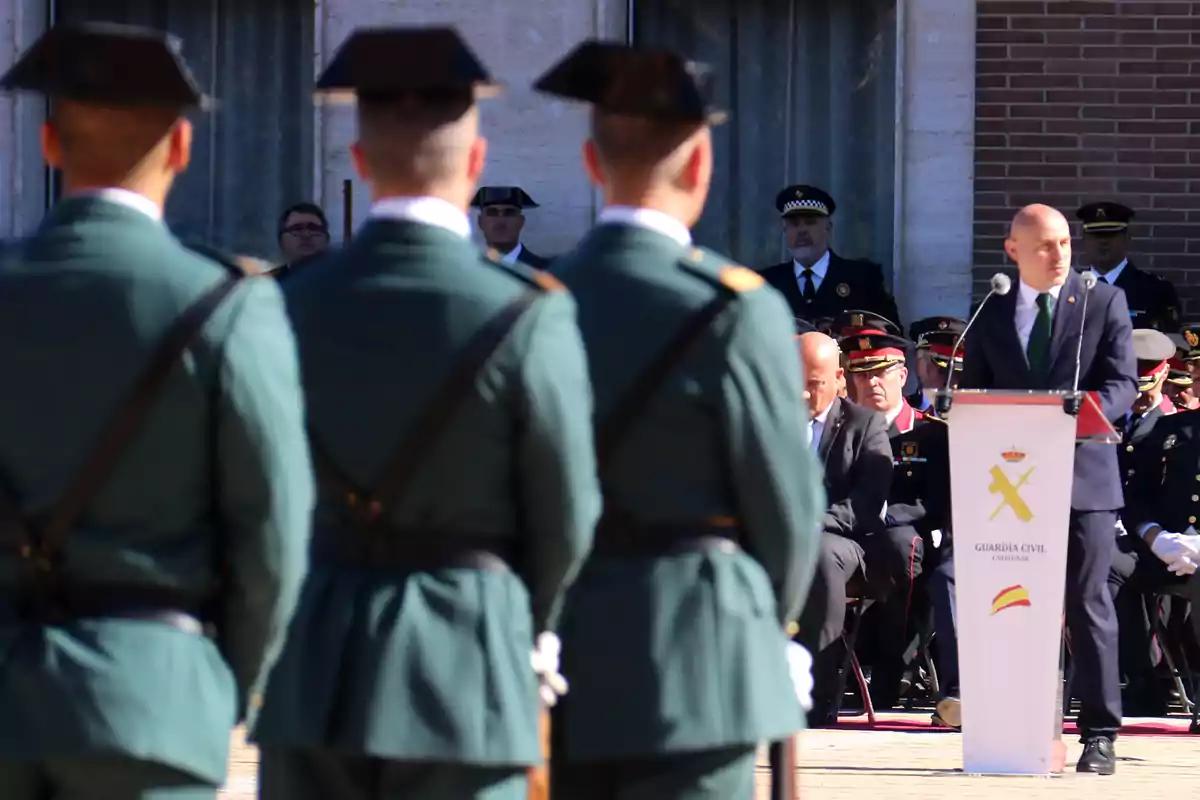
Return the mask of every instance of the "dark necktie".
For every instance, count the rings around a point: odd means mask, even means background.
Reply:
[[[1098,275],[1097,278],[1098,282],[1107,284],[1109,282],[1106,277],[1102,275]]]
[[[1047,376],[1049,365],[1049,353],[1052,330],[1053,297],[1048,293],[1040,293],[1036,301],[1038,311],[1031,331],[1027,348],[1027,356],[1031,372],[1036,376],[1044,380]]]
[[[815,292],[814,271],[810,268],[804,268],[801,273],[803,278],[802,297],[807,300],[812,300],[815,296]]]

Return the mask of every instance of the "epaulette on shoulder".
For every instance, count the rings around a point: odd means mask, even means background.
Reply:
[[[520,262],[506,263],[501,260],[501,254],[494,248],[489,248],[484,255],[485,262],[547,293],[566,291],[566,286],[556,277],[548,271],[534,268]]]
[[[681,266],[690,273],[698,276],[724,289],[738,294],[753,291],[763,286],[765,281],[760,274],[746,267],[729,262],[713,252],[700,248],[692,248],[680,262]]]
[[[931,413],[918,411],[919,418],[929,421],[940,423],[944,425],[947,424],[945,420]]]
[[[217,262],[232,272],[248,276],[269,274],[276,269],[275,265],[263,259],[230,253],[200,242],[190,241],[182,241],[183,246],[193,252]]]

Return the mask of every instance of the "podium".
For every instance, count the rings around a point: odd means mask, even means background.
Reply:
[[[1064,412],[1064,392],[959,390],[953,393],[953,410],[947,415],[951,472],[953,552],[956,575],[956,607],[963,737],[963,768],[966,773],[1043,775],[1061,771],[1065,750],[1062,742],[1061,655],[1068,531],[1076,442],[1113,443],[1121,440],[1101,412],[1096,395],[1084,395],[1077,417]]]

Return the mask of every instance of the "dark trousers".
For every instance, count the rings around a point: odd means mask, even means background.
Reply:
[[[910,526],[895,526],[854,539],[826,532],[822,534],[817,568],[810,591],[799,621],[799,633],[795,639],[813,653],[814,711],[810,719],[817,723],[836,699],[831,695],[835,692],[839,657],[838,648],[834,647],[842,635],[846,617],[847,584],[857,576],[866,582],[865,588],[875,600],[897,610],[901,618],[907,611],[916,578],[920,575],[924,554],[924,546],[920,535]]]
[[[1128,679],[1126,702],[1133,704],[1141,714],[1153,715],[1164,713],[1167,701],[1166,687],[1156,680],[1155,671],[1162,658],[1160,643],[1155,640],[1151,614],[1158,614],[1160,601],[1154,595],[1170,587],[1185,584],[1188,578],[1172,574],[1139,536],[1127,535],[1118,538],[1114,547],[1113,561],[1108,581],[1119,623],[1119,669]]]
[[[755,788],[756,748],[747,746],[617,761],[574,763],[551,759],[551,797],[555,800],[737,800],[754,797]]]
[[[12,761],[0,763],[0,797],[4,800],[215,800],[217,787],[176,770],[162,765],[114,756],[110,757],[49,759],[41,761]]]
[[[932,608],[936,644],[938,679],[942,697],[959,697],[959,679],[957,643],[956,588],[952,540],[944,541],[940,550],[940,561],[930,575],[928,586],[930,604]]]
[[[1109,583],[1114,549],[1116,514],[1111,511],[1072,511],[1070,515],[1065,594],[1066,625],[1071,641],[1074,669],[1073,692],[1082,707],[1077,721],[1084,737],[1095,736],[1115,737],[1121,725],[1121,704],[1118,655],[1118,625]],[[957,695],[958,670],[954,589],[955,581],[952,553],[948,552],[934,574],[930,587],[939,652],[939,678],[944,687],[943,695]]]
[[[263,748],[260,753],[259,774],[259,799],[264,800],[528,800],[528,775],[526,768],[508,767],[485,767],[454,763],[402,762],[317,749]]]

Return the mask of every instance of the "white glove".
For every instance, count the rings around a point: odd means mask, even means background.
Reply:
[[[1197,570],[1198,564],[1193,556],[1184,555],[1168,565],[1169,571],[1178,576],[1184,576],[1193,574]]]
[[[814,684],[812,674],[812,668],[813,660],[808,650],[801,645],[793,641],[788,641],[786,647],[786,651],[791,679],[799,702],[804,711],[809,711],[813,708],[812,692]]]
[[[1158,533],[1151,545],[1152,552],[1169,566],[1179,559],[1186,556],[1195,561],[1200,559],[1200,538],[1177,533],[1163,531]]]
[[[1118,536],[1127,535],[1127,530],[1124,525],[1122,520],[1119,517],[1116,522],[1116,528]]]
[[[560,666],[561,642],[557,636],[550,632],[543,632],[537,637],[531,657],[531,665],[539,680],[539,695],[543,703],[548,707],[553,707],[559,698],[568,692],[568,682],[559,672]]]

